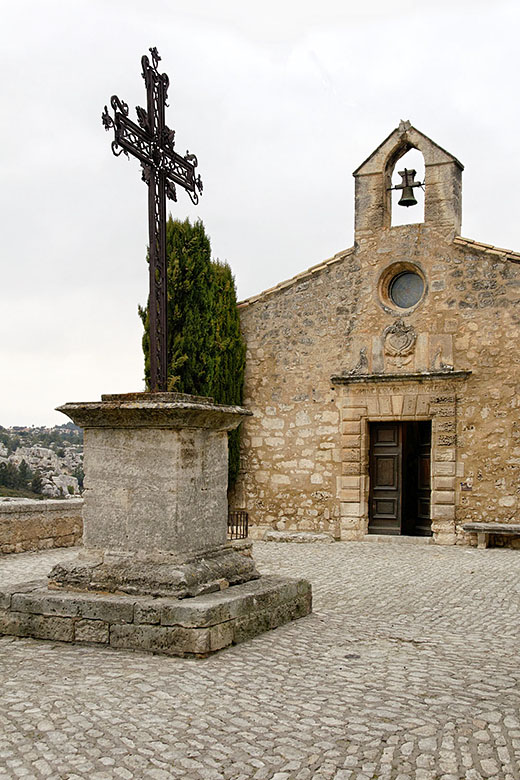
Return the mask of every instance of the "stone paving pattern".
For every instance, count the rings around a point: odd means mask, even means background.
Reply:
[[[519,659],[520,554],[514,550],[355,542],[326,545],[255,543],[255,556],[260,571],[308,578],[313,583],[314,614],[202,661],[6,637],[0,639],[0,778],[46,778],[104,780],[188,778],[210,780],[412,780],[517,780],[520,776],[520,672]],[[56,550],[8,556],[0,560],[1,584],[35,579],[75,552]]]

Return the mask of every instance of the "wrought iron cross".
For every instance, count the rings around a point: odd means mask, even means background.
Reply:
[[[176,201],[176,184],[184,188],[194,204],[198,204],[198,194],[202,192],[203,187],[200,175],[194,175],[198,164],[196,156],[187,152],[184,158],[174,151],[174,132],[165,123],[165,111],[169,79],[167,75],[158,73],[158,64],[161,59],[155,47],[150,49],[152,65],[147,55],[142,56],[142,75],[145,81],[147,93],[147,109],[136,107],[138,125],[128,118],[129,107],[115,95],[109,100],[115,116],[110,116],[106,105],[101,119],[106,130],[114,128],[115,137],[111,145],[114,156],[131,154],[139,159],[143,170],[142,178],[148,185],[150,298],[149,305],[150,361],[151,391],[167,391],[168,371],[167,348],[167,270],[166,247],[166,197]]]

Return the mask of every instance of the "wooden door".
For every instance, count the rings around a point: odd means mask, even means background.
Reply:
[[[397,535],[401,534],[401,518],[402,498],[401,494],[402,480],[402,425],[398,423],[385,423],[370,423],[370,494],[369,533],[380,534]]]
[[[419,535],[430,536],[432,532],[431,529],[431,516],[430,512],[431,498],[431,422],[427,421],[417,423],[417,504],[414,534]]]
[[[394,535],[431,535],[430,498],[431,422],[427,421],[409,422],[370,423],[370,465],[369,524],[368,533]]]

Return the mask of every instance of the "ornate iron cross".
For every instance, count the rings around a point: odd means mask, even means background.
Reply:
[[[168,378],[167,339],[167,270],[166,247],[166,197],[176,201],[176,184],[184,188],[194,204],[198,204],[198,194],[202,192],[203,187],[200,175],[194,175],[198,164],[196,156],[187,152],[184,158],[174,151],[174,132],[165,123],[165,111],[169,79],[167,75],[158,73],[158,64],[161,59],[155,47],[150,49],[152,65],[147,55],[142,56],[142,74],[145,81],[147,93],[147,110],[136,106],[138,125],[128,118],[129,107],[116,96],[112,96],[110,102],[115,116],[110,116],[106,105],[101,119],[106,130],[114,128],[115,137],[111,145],[114,156],[131,154],[139,159],[143,170],[142,177],[148,186],[150,298],[149,305],[150,360],[151,391],[166,391]]]

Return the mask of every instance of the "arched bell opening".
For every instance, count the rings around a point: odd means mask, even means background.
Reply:
[[[424,185],[425,177],[425,164],[423,155],[418,149],[406,144],[396,150],[390,157],[387,164],[385,177],[386,197],[386,216],[385,223],[389,226],[424,223],[425,189],[417,184],[420,183]]]

